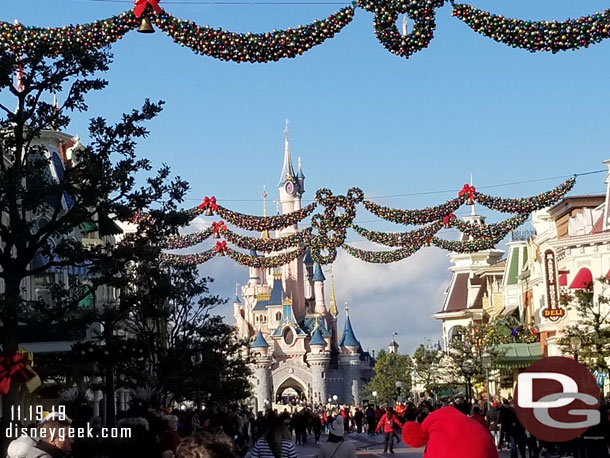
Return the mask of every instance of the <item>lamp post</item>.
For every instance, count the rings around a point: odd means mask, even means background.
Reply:
[[[372,394],[372,395],[374,399],[374,403],[375,407],[377,407],[377,403],[376,399],[378,394],[377,391],[373,391]]]
[[[395,382],[395,385],[397,393],[397,399],[396,403],[401,402],[401,391],[402,383],[400,380]]]
[[[471,399],[471,392],[470,394],[471,389],[470,387],[471,377],[474,372],[474,364],[472,360],[469,359],[462,362],[461,369],[465,376],[466,380],[466,399],[468,403],[470,409]]]
[[[481,361],[482,365],[485,370],[486,382],[486,390],[487,396],[486,395],[487,412],[490,408],[490,400],[489,377],[489,369],[491,368],[492,358],[491,354],[486,351],[481,355]]]
[[[580,350],[582,346],[582,341],[580,337],[576,336],[571,336],[569,340],[571,350],[573,351],[575,361],[578,362],[578,353]]]

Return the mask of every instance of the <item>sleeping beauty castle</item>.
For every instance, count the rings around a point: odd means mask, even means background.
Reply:
[[[311,254],[307,252],[288,264],[276,269],[250,268],[248,281],[241,289],[242,300],[237,296],[234,303],[234,315],[240,338],[249,340],[249,353],[253,357],[252,370],[253,393],[256,411],[260,411],[278,404],[304,402],[311,405],[328,403],[360,404],[360,392],[363,385],[373,376],[372,361],[368,353],[363,351],[352,326],[346,303],[343,333],[338,334],[337,325],[340,312],[335,297],[332,273],[328,282],[321,266],[313,261]],[[300,210],[305,180],[300,161],[296,174],[292,164],[288,134],[286,128],[283,166],[279,183],[279,211],[284,214]],[[296,224],[270,234],[264,231],[262,238],[287,236],[299,231]],[[250,255],[261,255],[252,251]]]

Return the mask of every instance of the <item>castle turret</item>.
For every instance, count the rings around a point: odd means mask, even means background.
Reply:
[[[261,281],[261,273],[259,268],[253,267],[249,267],[249,276],[248,285],[252,286],[256,285],[260,285]],[[250,250],[249,255],[255,257],[259,256],[255,250]]]
[[[243,313],[242,304],[239,298],[238,292],[239,290],[239,283],[237,283],[236,286],[236,293],[233,305],[234,307],[234,318],[238,321],[240,320],[238,319],[243,319]]]
[[[360,367],[360,356],[359,352],[360,344],[354,333],[349,316],[349,306],[345,303],[346,317],[343,334],[339,343],[341,353],[339,356],[339,363],[342,369],[344,375],[343,396],[343,402],[349,404],[360,404],[360,392],[361,388]]]
[[[311,255],[311,251],[307,250],[305,254],[304,260],[305,270],[305,299],[311,299],[315,298],[313,277],[314,275],[314,261]]]
[[[302,164],[301,157],[298,157],[298,170],[296,178],[299,185],[299,188],[302,195],[305,191],[304,182],[305,178],[304,174],[302,170]]]
[[[335,293],[334,286],[334,275],[331,267],[331,290],[330,294],[329,307],[331,339],[331,345],[336,348],[338,348],[338,333],[337,324],[338,310]]]
[[[398,354],[398,351],[399,345],[395,340],[394,336],[398,334],[394,333],[393,334],[392,339],[388,347],[388,349],[390,354]]]
[[[314,331],[309,344],[311,351],[307,358],[310,368],[312,376],[312,400],[314,404],[321,404],[326,401],[328,394],[328,388],[324,374],[328,369],[328,365],[330,361],[330,354],[326,349],[327,343],[323,336],[322,329],[318,326]]]
[[[256,411],[262,411],[271,408],[272,396],[272,384],[270,367],[273,359],[268,355],[269,345],[265,339],[261,331],[259,330],[254,341],[250,346],[250,354],[254,357],[253,370],[253,374],[255,381],[254,385],[256,404]]]
[[[324,293],[324,284],[325,278],[322,269],[320,265],[316,263],[314,269],[313,282],[314,286],[315,308],[314,312],[322,315],[326,315],[327,310],[326,309]]]

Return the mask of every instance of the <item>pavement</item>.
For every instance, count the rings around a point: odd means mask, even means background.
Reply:
[[[391,457],[398,458],[423,458],[423,448],[412,448],[405,445],[402,441],[394,446],[395,454],[383,454],[383,444],[384,436],[381,434],[371,436],[364,434],[351,433],[347,435],[347,440],[352,441],[356,447],[358,457],[367,458],[387,458]],[[318,445],[313,442],[313,438],[310,436],[312,440],[305,444],[296,446],[297,452],[299,458],[317,458],[318,454]],[[510,452],[505,450],[499,453],[499,458],[510,458]],[[328,437],[323,435],[320,441],[326,441]]]

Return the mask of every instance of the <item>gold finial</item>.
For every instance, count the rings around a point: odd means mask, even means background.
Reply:
[[[344,304],[346,313],[346,317],[349,316],[349,306],[347,300]]]
[[[329,308],[329,312],[332,316],[336,318],[337,317],[339,313],[338,311],[336,299],[334,287],[334,276],[332,268],[332,264],[330,267],[331,287],[330,295]]]

